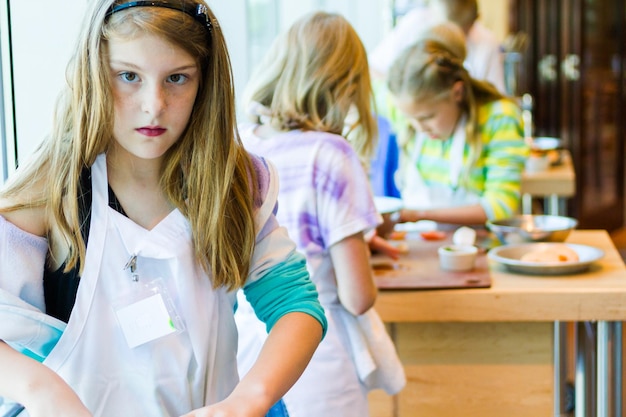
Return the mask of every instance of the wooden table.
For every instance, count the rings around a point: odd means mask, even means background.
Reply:
[[[584,398],[584,389],[578,387],[592,376],[584,365],[577,369],[584,379],[576,379],[577,417],[587,408],[589,415],[608,416],[620,394],[607,391],[619,389],[611,384],[622,377],[611,370],[620,358],[614,355],[616,344],[609,338],[622,330],[610,327],[626,319],[626,267],[606,231],[573,231],[567,242],[597,246],[605,251],[605,256],[587,272],[569,276],[536,277],[514,274],[495,264],[490,264],[492,286],[488,288],[433,290],[381,290],[375,307],[388,326],[406,370],[408,381],[406,388],[393,398],[372,394],[373,416],[420,417],[560,416],[563,408],[563,322],[597,323],[598,343],[591,345],[592,354],[597,355],[598,372],[597,376],[598,398],[592,404]],[[410,246],[420,243],[409,239]]]
[[[566,214],[560,208],[560,203],[564,198],[568,198],[575,195],[575,172],[569,151],[565,150],[560,150],[561,156],[561,163],[551,167],[545,171],[533,173],[525,171],[522,174],[521,186],[522,200],[522,212],[525,214],[532,214],[532,199],[539,197],[544,198],[546,202],[545,214],[560,215]]]

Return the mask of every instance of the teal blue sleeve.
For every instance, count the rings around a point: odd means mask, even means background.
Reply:
[[[276,322],[285,314],[293,312],[300,312],[308,314],[320,322],[325,336],[327,329],[327,322],[324,310],[319,301],[317,290],[308,273],[304,256],[298,252],[293,252],[285,261],[274,266],[258,279],[244,287],[244,295],[253,308],[257,317],[266,324],[266,329],[268,333]]]

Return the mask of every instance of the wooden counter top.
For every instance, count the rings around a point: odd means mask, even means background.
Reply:
[[[595,246],[605,251],[605,256],[585,272],[573,275],[545,277],[521,275],[509,272],[501,265],[490,263],[492,283],[491,288],[477,289],[413,290],[380,290],[375,307],[385,322],[488,322],[511,321],[523,322],[534,321],[583,321],[598,320],[617,321],[626,320],[626,268],[623,261],[606,231],[594,230],[576,230],[571,233],[568,242]]]
[[[544,171],[532,173],[525,171],[522,174],[521,187],[521,193],[530,195],[534,197],[546,197],[554,195],[561,197],[571,197],[575,195],[575,173],[569,151],[565,150],[560,150],[561,154],[561,163]]]

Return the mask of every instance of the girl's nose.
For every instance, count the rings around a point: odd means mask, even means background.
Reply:
[[[158,116],[166,107],[166,92],[162,85],[158,84],[147,86],[146,85],[142,99],[142,110],[145,112],[154,116]]]

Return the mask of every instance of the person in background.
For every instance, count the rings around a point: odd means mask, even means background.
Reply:
[[[384,103],[378,103],[377,109],[386,109],[386,117],[381,114],[378,115],[379,136],[376,151],[370,166],[370,179],[374,195],[400,198],[401,194],[395,182],[395,178],[399,163],[399,156],[400,152],[397,141],[398,131],[404,131],[407,122],[406,118],[398,111],[390,100],[385,86],[379,86],[377,91],[379,95],[384,94]],[[417,41],[428,39],[443,43],[448,46],[453,54],[461,60],[465,60],[466,50],[465,35],[459,26],[453,22],[445,21],[422,32]]]
[[[378,45],[369,56],[379,124],[390,128],[381,132],[370,175],[375,194],[394,197],[400,194],[392,179],[399,163],[397,157],[399,153],[397,141],[398,134],[404,130],[406,122],[389,97],[385,81],[389,68],[394,60],[403,50],[422,39],[430,38],[434,39],[463,36],[463,45],[455,42],[462,51],[453,51],[458,57],[462,56],[463,63],[473,78],[490,82],[503,94],[505,90],[503,52],[498,38],[479,21],[478,5],[476,0],[431,0],[424,5],[420,5],[409,11],[398,24]]]
[[[211,10],[199,0],[135,2],[95,0],[90,5],[68,73],[68,85],[58,107],[53,131],[30,161],[23,163],[0,194],[0,396],[22,404],[31,417],[77,416],[264,416],[301,374],[325,332],[326,320],[303,257],[275,218],[277,177],[269,162],[246,153],[237,134],[232,76],[223,33]],[[237,290],[242,288],[271,331],[256,364],[240,381],[236,364],[237,336],[234,315]]]
[[[369,159],[376,128],[371,108],[371,87],[366,52],[354,28],[341,15],[318,12],[302,17],[277,39],[253,73],[244,93],[244,104],[254,123],[239,126],[247,150],[270,159],[278,170],[280,181],[278,218],[305,255],[311,276],[316,285],[328,319],[328,332],[300,379],[283,397],[290,417],[320,417],[369,416],[367,392],[375,388],[384,388],[391,394],[398,392],[405,384],[404,373],[394,347],[373,307],[377,294],[373,279],[366,234],[380,223],[364,166]],[[236,314],[240,334],[239,353],[241,374],[248,372],[247,363],[255,360],[259,346],[268,335],[240,296],[240,306]]]
[[[391,65],[404,49],[415,43],[431,27],[443,21],[450,21],[455,23],[465,32],[467,53],[464,64],[473,78],[490,82],[501,92],[505,93],[503,52],[501,43],[494,34],[479,21],[479,13],[477,0],[430,0],[427,6],[417,7],[408,12],[377,46],[370,54],[370,65],[372,69],[373,76],[380,79],[385,79]]]
[[[400,222],[416,222],[420,220],[429,220],[441,223],[473,225],[482,224],[487,220],[507,217],[517,212],[520,200],[520,182],[525,160],[529,151],[523,139],[520,107],[511,99],[506,98],[491,84],[471,77],[458,53],[459,45],[454,45],[454,38],[450,37],[444,42],[431,39],[423,40],[405,50],[394,63],[388,73],[387,86],[394,104],[409,122],[399,141],[401,151],[400,166],[395,178],[406,206],[396,219]]]

